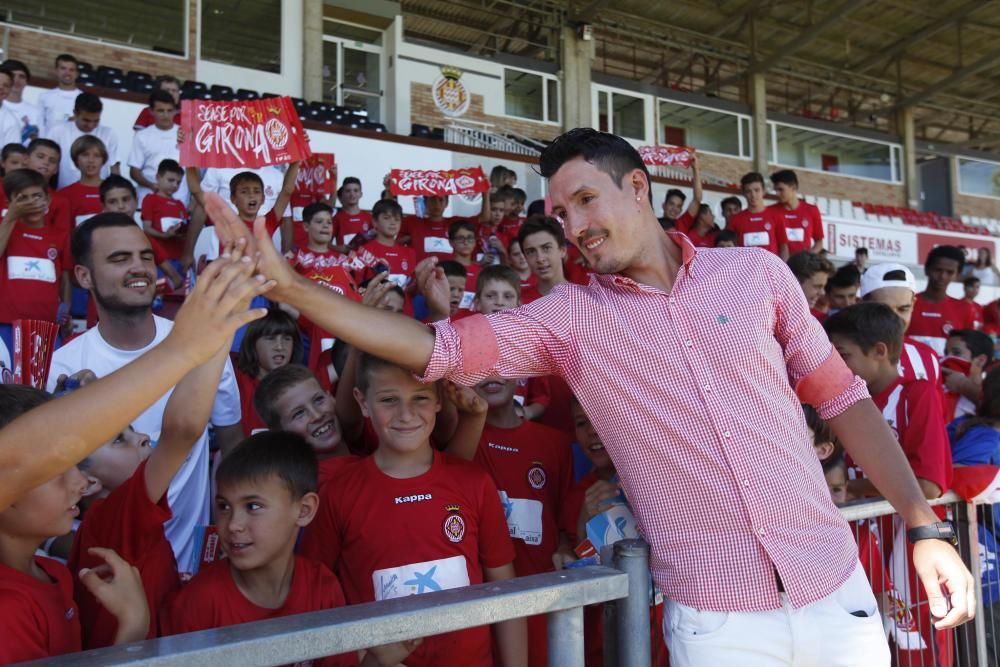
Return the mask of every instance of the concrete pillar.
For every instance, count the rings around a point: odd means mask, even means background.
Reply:
[[[591,67],[594,56],[594,42],[581,40],[575,28],[566,26],[561,30],[562,80],[562,125],[564,130],[580,127],[592,127],[591,83],[592,82]]]
[[[302,37],[303,59],[303,98],[309,101],[322,101],[323,61],[323,0],[303,0],[303,28]]]
[[[770,152],[771,142],[770,128],[767,123],[766,98],[766,76],[762,73],[752,73],[750,77],[749,88],[752,116],[751,120],[753,140],[753,160],[754,170],[766,176],[768,171],[768,157]]]
[[[915,128],[913,112],[911,108],[903,108],[898,113],[898,128],[903,140],[902,159],[902,165],[896,165],[904,185],[906,198],[906,206],[920,211],[920,198],[921,192],[915,144]]]

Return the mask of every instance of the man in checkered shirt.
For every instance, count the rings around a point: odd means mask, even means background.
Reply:
[[[650,177],[637,152],[618,136],[577,128],[556,139],[541,156],[541,174],[548,179],[552,211],[595,272],[589,286],[559,285],[548,296],[514,310],[427,325],[350,302],[294,276],[257,229],[261,272],[276,283],[270,297],[290,304],[339,339],[435,380],[444,377],[469,386],[491,376],[561,375],[579,399],[609,451],[651,550],[651,570],[667,601],[664,630],[675,665],[889,665],[889,655],[874,597],[861,569],[850,530],[829,497],[799,403],[811,403],[915,533],[914,560],[941,626],[956,626],[972,616],[975,604],[973,579],[951,544],[924,536],[947,533],[927,503],[898,446],[862,382],[849,371],[810,312],[796,279],[775,255],[754,248],[696,249],[682,233],[663,233],[653,212]],[[442,273],[431,266],[417,277],[423,291],[447,291]],[[219,236],[239,236],[239,226],[226,222]]]

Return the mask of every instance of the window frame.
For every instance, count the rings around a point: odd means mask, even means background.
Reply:
[[[737,122],[737,143],[740,151],[739,155],[714,151],[704,150],[697,147],[697,152],[712,155],[716,155],[732,159],[753,160],[753,123],[750,115],[731,111],[722,110],[709,106],[689,103],[658,96],[655,100],[656,142],[661,145],[665,145],[665,138],[663,132],[663,124],[660,110],[662,102],[687,107],[705,110],[735,117]],[[745,147],[748,154],[742,154]]]
[[[516,120],[555,126],[561,126],[561,112],[562,92],[560,79],[554,75],[517,67],[513,67],[503,64],[501,75],[501,90],[503,102],[499,116]],[[542,93],[542,120],[507,113],[506,83],[508,70],[540,77],[542,81],[541,89]],[[556,106],[555,115],[557,120],[547,120],[553,115],[549,110],[548,91],[549,81],[554,81],[556,85]]]
[[[955,155],[955,168],[956,192],[962,196],[976,197],[993,200],[1000,200],[1000,194],[987,194],[966,192],[962,188],[961,165],[962,160],[984,164],[993,165],[1000,169],[1000,161],[995,161],[959,155]]]
[[[901,168],[899,162],[902,158],[902,144],[894,142],[880,140],[827,130],[822,130],[807,126],[781,121],[767,120],[768,130],[770,135],[768,164],[776,167],[827,175],[862,180],[876,183],[894,185],[902,185]],[[777,125],[793,129],[833,136],[845,139],[883,146],[888,149],[890,179],[882,179],[814,168],[785,164],[778,161]]]

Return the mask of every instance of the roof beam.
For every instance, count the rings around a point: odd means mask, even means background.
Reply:
[[[571,12],[570,17],[570,21],[578,23],[587,23],[593,19],[595,15],[609,4],[610,0],[592,0],[580,10]]]
[[[956,69],[952,74],[937,81],[917,92],[908,95],[896,103],[895,108],[906,108],[919,103],[943,91],[956,86],[966,79],[990,67],[995,63],[1000,62],[1000,48],[984,55],[976,61],[964,67]]]
[[[983,2],[979,0],[974,0],[962,6],[958,10],[932,22],[919,31],[899,40],[882,51],[867,58],[862,62],[857,63],[862,67],[851,68],[858,73],[867,73],[882,63],[904,52],[916,44],[945,30],[965,18],[974,11],[989,6],[993,2]]]

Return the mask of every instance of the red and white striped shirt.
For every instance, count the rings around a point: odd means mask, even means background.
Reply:
[[[781,607],[776,570],[793,605],[800,607],[829,595],[846,580],[857,564],[857,549],[848,526],[831,500],[799,403],[812,403],[826,420],[869,397],[865,385],[848,370],[808,308],[799,284],[778,257],[758,249],[696,249],[682,234],[670,233],[681,250],[682,266],[669,293],[617,274],[592,276],[589,286],[560,284],[548,296],[515,310],[435,324],[436,340],[425,377],[473,384],[491,376],[559,375],[565,379],[587,412],[613,460],[651,550],[651,568],[659,588],[671,599],[701,609],[725,611],[769,611]]]

